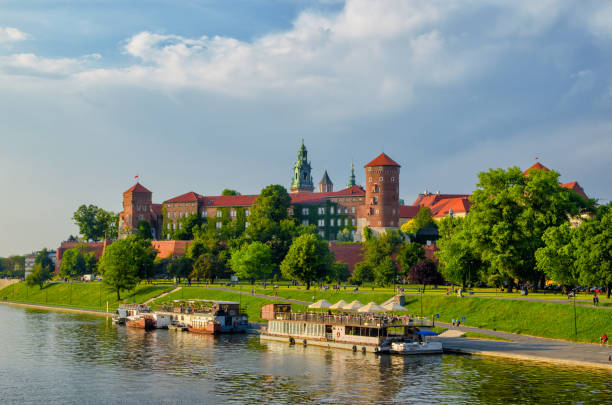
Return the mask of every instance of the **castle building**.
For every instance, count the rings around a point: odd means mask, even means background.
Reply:
[[[161,213],[162,204],[152,204],[152,193],[138,182],[123,193],[123,210],[119,215],[118,233],[120,238],[124,238],[137,231],[140,222],[146,222],[150,226],[152,234],[152,238],[155,239],[160,235]]]

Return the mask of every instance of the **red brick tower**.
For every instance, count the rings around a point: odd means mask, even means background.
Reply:
[[[125,237],[137,230],[139,221],[147,221],[151,226],[152,192],[147,189],[138,183],[135,184],[135,185],[123,193],[123,211],[120,216],[119,231],[119,237]]]
[[[394,161],[386,154],[382,153],[372,161],[365,165],[366,193],[366,198],[361,215],[364,220],[362,224],[371,228],[374,233],[382,233],[389,229],[399,229],[399,181],[400,165]]]

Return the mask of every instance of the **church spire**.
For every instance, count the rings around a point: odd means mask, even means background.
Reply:
[[[351,166],[351,172],[349,178],[349,183],[347,184],[347,188],[349,188],[356,185],[354,168],[354,164],[352,161]]]
[[[314,189],[311,173],[311,166],[308,160],[308,153],[304,144],[304,140],[302,137],[302,142],[298,152],[298,158],[294,166],[294,168],[291,186],[291,193],[306,192],[312,192]]]

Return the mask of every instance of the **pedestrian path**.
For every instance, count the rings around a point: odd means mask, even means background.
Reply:
[[[180,290],[183,287],[178,287],[172,290],[161,294],[155,297],[149,299],[144,302],[144,304],[148,304],[171,293],[173,293]]]
[[[612,346],[604,346],[597,344],[578,343],[560,340],[528,336],[510,333],[463,326],[456,328],[449,324],[436,322],[436,325],[453,328],[448,330],[467,332],[476,332],[506,339],[509,341],[502,341],[478,339],[470,339],[459,337],[444,336],[440,335],[437,339],[441,341],[445,349],[452,352],[513,358],[522,360],[555,362],[553,363],[609,368],[612,372]]]

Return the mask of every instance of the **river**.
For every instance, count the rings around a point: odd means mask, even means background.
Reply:
[[[600,370],[565,368],[498,359],[452,355],[409,357],[381,356],[272,342],[261,342],[255,334],[214,337],[162,330],[150,332],[115,325],[107,318],[78,314],[29,309],[0,305],[0,403],[94,404],[101,403],[179,403],[183,404],[250,403],[459,403],[467,404],[548,403],[612,403],[611,372]]]

